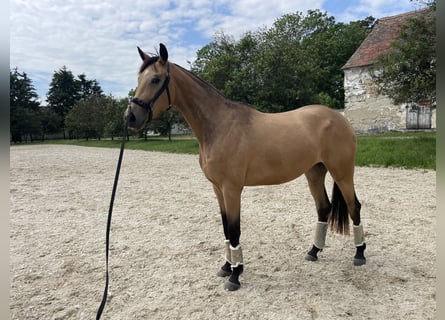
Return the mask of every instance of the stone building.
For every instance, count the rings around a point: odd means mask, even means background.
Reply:
[[[435,109],[421,107],[414,110],[407,109],[407,104],[394,105],[388,97],[378,94],[376,87],[371,78],[373,67],[379,56],[389,51],[392,42],[398,38],[402,26],[411,18],[428,13],[429,9],[425,9],[379,19],[371,32],[343,67],[344,73],[345,107],[344,113],[357,132],[382,132],[421,128],[426,129],[435,127]],[[413,119],[416,114],[417,118]]]

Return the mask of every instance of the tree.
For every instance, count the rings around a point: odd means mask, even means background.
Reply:
[[[103,136],[106,123],[106,107],[110,102],[110,98],[102,96],[94,96],[94,95],[84,99],[79,100],[67,114],[65,120],[65,126],[71,136],[79,138],[84,138],[87,140],[90,138],[95,138],[99,139]]]
[[[357,21],[347,24],[335,23],[335,18],[317,10],[311,10],[305,15],[299,12],[282,16],[269,29],[263,28],[253,32],[248,32],[236,42],[233,37],[220,33],[216,34],[213,41],[198,51],[196,60],[191,66],[191,70],[209,82],[231,99],[254,105],[261,110],[269,112],[278,112],[293,109],[307,104],[322,103],[335,108],[344,107],[343,72],[341,68],[371,30],[375,18],[369,17],[362,21]]]
[[[386,95],[396,104],[411,102],[417,102],[420,100],[429,100],[434,105],[436,98],[436,55],[435,51],[436,43],[435,16],[435,1],[431,1],[428,9],[424,14],[420,14],[408,21],[406,25],[402,27],[400,37],[392,43],[390,52],[380,57],[375,65],[375,70],[373,74],[373,79],[377,85],[379,93]]]
[[[374,17],[369,17],[363,20],[351,22],[347,24],[343,23],[336,23],[329,26],[322,32],[318,32],[305,39],[302,45],[303,56],[309,57],[312,64],[308,69],[314,73],[310,76],[314,79],[309,87],[311,103],[318,103],[327,105],[333,108],[339,109],[344,107],[344,89],[343,85],[344,77],[342,67],[370,32],[375,22]]]
[[[49,108],[55,112],[60,118],[61,122],[60,127],[63,131],[64,137],[65,139],[65,135],[64,124],[65,118],[68,113],[79,99],[80,83],[75,78],[71,71],[67,70],[66,66],[63,66],[62,68],[54,72],[52,80],[50,84],[49,90],[47,94],[47,100]]]
[[[115,136],[122,135],[124,127],[124,114],[126,109],[128,105],[128,99],[124,98],[117,100],[110,96],[109,96],[105,105],[105,121],[104,134],[111,137],[113,141]]]
[[[17,66],[12,73],[10,69],[10,102],[11,108],[18,106],[22,107],[29,110],[37,111],[40,106],[40,104],[38,100],[38,96],[30,78],[27,76],[26,72],[19,73]]]
[[[40,118],[39,109],[40,105],[37,94],[31,80],[25,72],[20,73],[16,67],[12,72],[10,69],[10,134],[12,142],[21,142],[23,137],[29,136],[30,140],[33,140],[33,135],[37,135],[41,133]]]
[[[59,115],[58,115],[52,110],[48,107],[42,107],[40,110],[40,118],[42,130],[42,135],[43,133],[42,139],[45,139],[45,135],[50,134],[55,134],[60,133],[60,125],[61,119]]]
[[[164,113],[157,119],[150,122],[147,129],[158,133],[164,136],[168,136],[168,140],[170,141],[172,140],[171,133],[174,124],[180,124],[182,125],[186,123],[183,117],[175,107],[172,107],[171,109]],[[145,134],[145,140],[147,137]]]
[[[96,95],[100,96],[104,94],[103,93],[102,89],[99,84],[95,79],[93,80],[89,80],[87,79],[85,74],[80,74],[79,76],[78,74],[79,88],[80,86],[79,91],[80,98],[84,98],[84,99],[92,95]]]
[[[65,132],[64,128],[65,124],[65,117],[77,102],[82,99],[87,99],[92,96],[103,96],[102,90],[99,84],[96,80],[88,80],[84,74],[79,75],[77,80],[74,76],[73,73],[64,66],[54,73],[47,96],[48,107],[55,112],[60,117],[60,129],[62,129],[65,139]]]

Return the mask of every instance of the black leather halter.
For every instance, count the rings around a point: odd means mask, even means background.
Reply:
[[[154,104],[164,91],[166,91],[168,99],[168,109],[172,108],[171,107],[171,99],[169,90],[168,85],[169,85],[170,77],[169,62],[167,65],[167,70],[166,77],[161,88],[158,91],[150,100],[146,102],[140,99],[135,97],[130,100],[133,103],[143,108],[147,111],[148,115],[148,119],[147,122],[150,122],[152,118],[152,112],[153,106]]]

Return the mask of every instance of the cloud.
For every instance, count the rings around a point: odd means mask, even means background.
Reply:
[[[105,92],[118,96],[126,96],[129,90],[136,86],[137,72],[140,62],[135,46],[139,46],[149,52],[154,52],[161,41],[168,46],[170,59],[184,67],[188,66],[187,62],[195,59],[196,51],[209,42],[218,30],[237,38],[247,31],[253,31],[264,26],[271,26],[274,21],[284,14],[299,11],[304,13],[310,9],[322,8],[326,1],[320,0],[303,0],[299,1],[279,0],[275,1],[253,0],[184,0],[162,1],[132,0],[134,1],[110,0],[94,2],[87,0],[38,0],[34,1],[10,0],[10,65],[28,73],[42,99],[46,93],[54,71],[59,69],[64,65],[76,75],[83,73],[90,79],[98,80]],[[389,11],[385,9],[390,3],[397,11],[397,3],[410,0],[361,0],[357,5],[353,4],[349,5],[345,14],[369,12],[375,16]]]
[[[345,7],[343,11],[336,14],[336,20],[338,21],[347,22],[359,20],[367,17],[372,16],[377,19],[388,16],[390,16],[417,9],[419,8],[418,4],[409,0],[362,0],[358,1],[349,1]]]

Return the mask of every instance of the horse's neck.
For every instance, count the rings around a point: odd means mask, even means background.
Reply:
[[[175,90],[173,103],[183,115],[195,134],[200,143],[205,143],[206,139],[228,116],[227,104],[228,100],[213,88],[205,85],[202,81],[195,77],[187,71],[174,65],[174,76],[172,72],[172,80]]]

